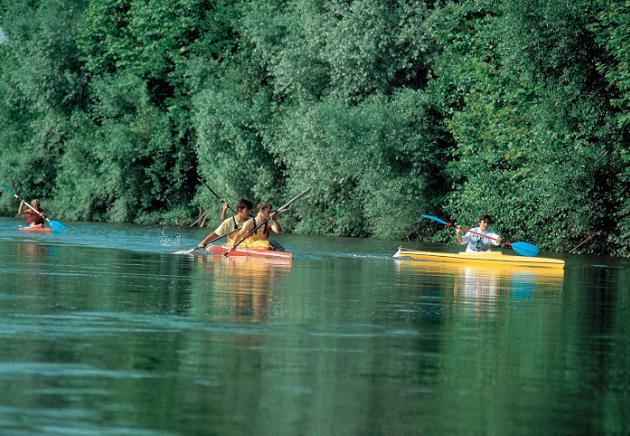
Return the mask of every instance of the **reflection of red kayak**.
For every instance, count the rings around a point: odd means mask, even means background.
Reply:
[[[50,234],[52,233],[52,229],[50,227],[46,227],[42,225],[33,225],[35,226],[23,227],[19,227],[18,230],[22,232],[34,233],[43,234]]]
[[[258,257],[271,258],[281,260],[292,261],[292,253],[270,249],[258,248],[237,248],[230,253],[230,257],[235,256]],[[213,255],[224,255],[229,250],[229,246],[217,245],[209,245],[206,249],[207,253]]]

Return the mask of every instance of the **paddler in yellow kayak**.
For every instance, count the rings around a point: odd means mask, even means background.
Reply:
[[[275,212],[272,212],[272,204],[265,202],[261,202],[257,205],[258,213],[254,218],[245,222],[232,243],[230,248],[227,254],[234,250],[235,246],[241,247],[263,249],[275,249],[269,240],[269,236],[272,232],[278,234],[282,232],[282,228],[276,219],[277,217]]]
[[[234,238],[240,233],[236,230],[242,229],[244,223],[251,219],[251,214],[253,207],[252,202],[244,198],[242,198],[237,202],[236,207],[237,212],[234,216],[225,218],[227,214],[227,209],[229,206],[225,202],[221,215],[224,219],[217,229],[208,235],[198,244],[197,248],[203,249],[210,243],[228,234],[228,239],[227,244],[232,245],[234,242]]]
[[[462,229],[459,225],[456,228],[456,239],[462,246],[467,244],[466,253],[475,253],[491,251],[492,246],[499,246],[501,242],[501,237],[488,228],[493,221],[489,215],[484,214],[479,217],[479,227],[471,229],[471,232],[466,232],[463,236],[461,235]],[[473,232],[480,233],[488,236],[489,238],[474,234]]]

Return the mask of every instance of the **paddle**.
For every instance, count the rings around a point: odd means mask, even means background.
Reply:
[[[62,232],[65,230],[65,226],[60,222],[51,220],[46,217],[27,202],[18,196],[16,192],[9,186],[4,184],[0,184],[0,188],[14,196],[17,199],[24,202],[25,206],[26,205],[32,210],[47,221],[53,231],[58,232]]]
[[[504,242],[504,246],[512,249],[517,253],[523,256],[532,257],[536,256],[539,252],[539,248],[531,243],[523,242],[516,242],[512,243],[508,242]],[[425,215],[421,215],[421,217],[429,219],[444,225],[447,227],[454,226],[454,224],[450,222],[445,221],[437,217],[430,215]],[[466,232],[472,233],[476,235],[481,236],[490,240],[499,241],[499,239],[486,235],[482,233],[476,232],[464,227],[459,227]]]
[[[294,197],[281,207],[275,212],[275,217],[286,212],[290,209],[292,205],[311,191],[311,188],[309,187]],[[249,231],[247,235],[234,245],[229,251],[224,254],[224,256],[228,257],[231,251],[235,249],[250,236],[254,234],[257,230],[268,222],[271,218],[271,216],[258,225],[253,229]]]
[[[202,249],[197,246],[193,248],[188,250],[180,250],[173,253],[174,254],[191,254],[197,250]],[[222,236],[221,236],[211,242],[213,243],[221,239],[241,230],[241,228],[238,228],[234,230]]]
[[[220,201],[223,203],[227,203],[227,201],[223,198],[218,195],[205,181],[198,177],[197,176],[197,180],[206,186],[209,191]],[[235,212],[229,205],[228,208],[235,214],[236,214],[236,210]]]
[[[203,180],[197,176],[198,181],[207,187],[207,188],[217,199],[223,203],[227,203],[225,199],[221,197]],[[173,253],[174,254],[191,254],[200,248],[198,246],[188,250],[180,250]],[[241,230],[239,228],[216,239],[213,242],[230,235],[235,232]],[[228,207],[232,213],[236,214],[236,213],[228,204]]]

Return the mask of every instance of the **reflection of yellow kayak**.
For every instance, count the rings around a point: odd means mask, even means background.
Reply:
[[[399,271],[403,271],[411,273],[416,273],[428,276],[453,276],[468,277],[472,275],[479,278],[486,278],[490,277],[496,280],[509,278],[510,280],[523,281],[534,281],[538,283],[546,282],[553,283],[563,279],[564,275],[564,268],[535,267],[497,263],[493,264],[487,263],[462,263],[427,261],[411,260],[408,258],[399,258],[397,264]]]
[[[564,268],[564,261],[559,259],[505,255],[500,252],[494,251],[479,253],[449,253],[418,251],[401,248],[394,255],[395,258],[407,258],[417,260],[435,262],[447,262],[451,264],[468,265],[495,265],[502,268],[506,267],[545,268],[549,268],[560,269]]]

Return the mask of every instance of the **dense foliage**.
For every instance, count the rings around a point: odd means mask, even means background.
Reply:
[[[240,196],[270,200],[277,204],[310,185],[314,192],[286,221],[287,226],[303,233],[399,238],[451,238],[416,216],[427,211],[470,226],[483,211],[497,217],[496,227],[507,239],[531,241],[548,250],[569,250],[591,237],[579,251],[630,256],[629,136],[630,122],[630,5],[602,0],[463,0],[459,1],[303,0],[148,0],[0,1],[0,26],[7,37],[0,47],[0,179],[27,197],[40,197],[52,216],[70,219],[182,224],[193,222],[201,209],[217,214],[218,203],[195,178],[201,177],[233,202]],[[16,206],[10,195],[1,196],[0,211],[13,214]]]

